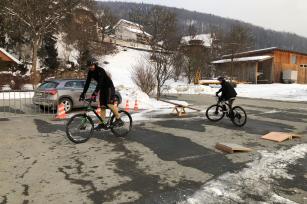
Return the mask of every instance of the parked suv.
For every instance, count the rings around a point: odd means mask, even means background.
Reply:
[[[66,80],[49,80],[44,82],[35,90],[33,99],[33,103],[43,109],[47,108],[52,109],[56,109],[58,104],[63,103],[65,108],[65,112],[70,112],[74,108],[79,108],[84,107],[84,103],[79,101],[79,97],[83,90],[85,84],[85,80],[75,79],[68,79]],[[87,94],[89,98],[96,88],[96,83],[91,82]],[[123,101],[120,94],[117,90],[115,93],[115,98],[119,104]],[[93,103],[94,107],[98,105],[97,101],[96,103]]]

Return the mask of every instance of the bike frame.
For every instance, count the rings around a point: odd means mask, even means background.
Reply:
[[[217,105],[222,105],[220,106],[226,105],[227,107],[227,112],[231,111],[230,110],[230,104],[223,100],[219,100],[219,97],[217,100]]]
[[[86,101],[87,103],[87,107],[85,113],[88,117],[88,113],[91,112],[93,112],[95,115],[100,121],[100,122],[104,122],[102,118],[101,117],[91,105],[91,102],[93,101]],[[111,122],[112,112],[111,110],[109,116],[107,123],[108,128],[109,127]],[[86,122],[87,121],[82,121],[82,124]],[[85,118],[84,120],[86,120]]]

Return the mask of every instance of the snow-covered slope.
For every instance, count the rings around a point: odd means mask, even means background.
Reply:
[[[135,86],[131,78],[131,73],[133,69],[133,66],[137,65],[144,58],[148,57],[149,53],[145,51],[136,50],[132,49],[125,49],[118,47],[119,51],[115,54],[105,56],[99,59],[100,63],[100,64],[104,69],[110,73],[113,81],[114,81],[116,87],[121,85],[127,87],[135,87]],[[103,63],[105,62],[109,64],[107,64]]]

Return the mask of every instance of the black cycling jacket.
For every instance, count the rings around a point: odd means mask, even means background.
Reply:
[[[237,94],[235,90],[231,84],[229,82],[223,81],[221,84],[222,87],[221,88],[217,93],[217,94],[221,92],[222,92],[221,98],[225,100],[230,100],[228,99],[233,98],[237,96]]]
[[[97,68],[93,71],[88,71],[88,73],[86,81],[83,92],[85,94],[87,91],[89,87],[91,80],[94,79],[97,83],[97,85],[95,89],[94,93],[98,93],[96,92],[101,91],[108,89],[109,88],[114,88],[114,85],[111,79],[107,74],[104,69],[98,66],[95,67]]]

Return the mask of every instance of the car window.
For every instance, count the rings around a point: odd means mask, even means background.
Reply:
[[[39,89],[49,89],[56,88],[58,84],[59,83],[53,82],[46,82],[42,83],[39,87]]]
[[[82,81],[69,81],[65,83],[64,87],[69,88],[81,88],[81,90],[84,86],[84,82]]]
[[[96,88],[97,84],[92,82],[93,83],[90,83],[89,89],[94,90]]]

